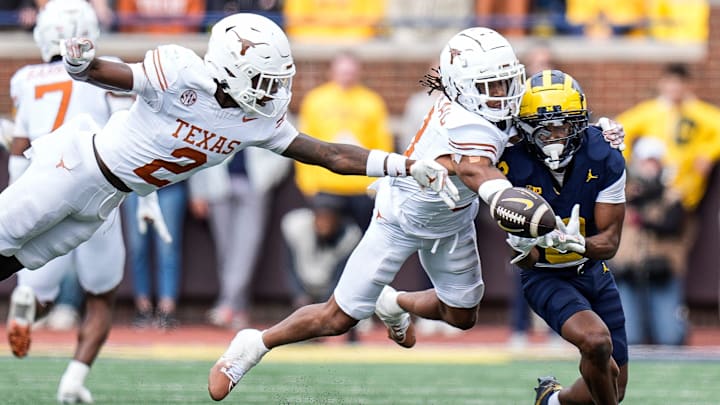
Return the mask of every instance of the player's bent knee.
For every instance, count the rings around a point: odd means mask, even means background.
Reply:
[[[579,348],[583,355],[588,357],[595,361],[607,361],[610,357],[612,353],[612,341],[610,335],[602,333],[604,334],[587,334],[579,346]]]
[[[468,330],[474,327],[477,321],[477,307],[470,309],[462,309],[445,307],[443,314],[443,320],[450,325],[463,330]]]
[[[321,318],[320,320],[324,326],[328,335],[339,335],[345,333],[358,323],[359,321],[347,314],[333,301],[325,303],[325,307],[321,314]]]

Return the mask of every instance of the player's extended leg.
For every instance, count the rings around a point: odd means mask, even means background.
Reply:
[[[404,292],[398,293],[389,286],[385,287],[377,302],[376,314],[387,325],[390,337],[402,346],[409,347],[406,340],[397,339],[403,336],[394,330],[405,325],[397,322],[391,322],[387,320],[402,320],[401,316],[411,313],[426,319],[442,320],[455,327],[462,329],[470,329],[475,325],[479,303],[484,293],[484,289],[474,227],[472,223],[455,235],[437,240],[423,240],[419,255],[421,263],[435,288],[423,291],[410,293]],[[415,341],[413,336],[410,343]]]
[[[108,292],[96,295],[88,293],[86,299],[86,312],[78,332],[78,342],[73,359],[68,366],[60,381],[57,394],[57,401],[64,403],[89,403],[93,401],[91,393],[84,385],[89,370],[108,336],[112,325],[112,312],[116,288]]]
[[[222,400],[249,370],[260,361],[263,356],[271,349],[278,346],[302,341],[317,337],[340,335],[356,325],[358,321],[343,312],[332,295],[325,303],[308,305],[300,308],[282,321],[263,332],[252,329],[246,329],[239,332],[231,343],[229,348],[212,368],[209,375],[208,388],[210,396],[215,400]]]
[[[344,333],[357,324],[358,320],[370,317],[375,309],[375,304],[384,285],[391,282],[408,256],[419,247],[410,239],[404,239],[399,230],[387,227],[374,220],[362,239],[349,258],[344,271],[332,296],[325,303],[308,305],[298,309],[282,321],[263,332],[252,329],[241,330],[234,338],[229,347],[210,371],[208,383],[209,394],[215,400],[223,399],[249,370],[256,365],[269,350],[278,346],[324,336],[338,335]]]
[[[600,317],[592,311],[586,310],[575,313],[563,324],[561,332],[563,337],[578,348],[581,354],[580,369],[582,377],[571,386],[561,391],[559,398],[562,403],[585,404],[618,404],[620,395],[618,388],[618,378],[620,374],[620,370],[612,357],[613,347],[610,332]],[[625,381],[627,378],[627,369],[626,364],[623,368],[625,372]]]
[[[417,316],[427,319],[438,320],[442,320],[451,325],[460,329],[467,330],[473,327],[476,323],[477,317],[478,306],[470,308],[463,308],[451,307],[439,300],[434,289],[429,289],[424,291],[414,292],[400,292],[397,297],[397,302],[399,306],[408,312]]]

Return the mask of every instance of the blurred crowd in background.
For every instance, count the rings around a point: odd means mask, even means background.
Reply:
[[[105,31],[155,33],[183,33],[208,31],[212,24],[228,14],[245,11],[257,12],[269,17],[286,29],[292,40],[351,42],[385,39],[415,42],[438,36],[449,36],[464,28],[477,25],[490,27],[509,37],[530,36],[567,36],[647,38],[658,41],[683,42],[699,42],[707,40],[709,7],[708,0],[424,0],[121,0],[89,0],[95,9]],[[38,9],[48,0],[0,0],[0,28],[7,30],[32,29]]]
[[[152,239],[152,235],[140,237],[135,229],[127,229],[130,273],[135,291],[135,327],[177,327],[178,285],[182,276],[182,224],[186,214],[208,223],[215,245],[220,292],[205,320],[211,325],[236,329],[246,327],[252,320],[250,287],[263,239],[268,231],[268,206],[279,183],[293,175],[304,206],[285,215],[280,224],[287,260],[293,307],[324,300],[330,295],[345,261],[369,223],[373,204],[365,190],[373,179],[342,176],[249,149],[235,156],[229,163],[202,172],[188,181],[159,191],[160,202],[176,243],[166,246]],[[292,41],[356,43],[381,39],[419,44],[424,40],[447,36],[473,25],[489,26],[509,37],[585,36],[591,38],[625,37],[677,43],[708,40],[709,5],[707,0],[500,0],[90,0],[106,32],[171,34],[207,32],[214,22],[229,14],[246,11],[261,13],[275,20],[287,31]],[[684,260],[692,243],[696,219],[693,214],[706,189],[707,180],[720,155],[720,109],[699,101],[686,85],[691,75],[686,66],[672,65],[665,72],[669,79],[658,82],[658,97],[616,118],[628,130],[628,238],[614,265],[629,323],[628,334],[630,344],[649,343],[683,344],[687,337],[687,311],[683,294]],[[327,141],[357,144],[369,148],[403,151],[416,132],[434,98],[421,91],[409,97],[395,134],[391,131],[387,106],[380,94],[363,84],[363,63],[351,53],[340,53],[328,64],[327,81],[308,92],[300,102],[297,127]],[[0,29],[30,31],[44,0],[0,1]],[[61,329],[75,326],[82,308],[76,279],[65,282],[55,318],[46,319],[46,325]],[[532,321],[523,297],[516,293],[511,320],[514,343],[524,343]],[[524,58],[528,75],[556,66],[551,50],[540,42]],[[457,333],[429,322],[419,325],[420,331]],[[676,179],[689,177],[693,184],[681,184]],[[645,136],[654,140],[639,142],[637,150],[631,147]],[[657,214],[648,215],[651,204]]]

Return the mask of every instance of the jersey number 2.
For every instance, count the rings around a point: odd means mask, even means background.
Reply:
[[[148,183],[158,187],[162,187],[170,183],[170,181],[153,176],[153,172],[163,168],[174,174],[180,174],[202,165],[207,162],[207,157],[204,153],[188,147],[175,149],[170,155],[177,158],[186,158],[193,161],[184,165],[160,159],[156,159],[149,163],[132,171]]]

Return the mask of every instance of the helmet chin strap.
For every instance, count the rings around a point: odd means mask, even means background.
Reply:
[[[553,143],[555,144],[550,144],[543,147],[542,150],[545,155],[549,157],[544,160],[544,161],[547,166],[552,170],[557,170],[563,162],[560,161],[560,157],[564,150],[564,145],[557,143]]]

